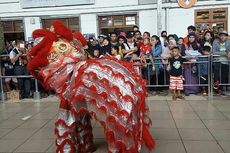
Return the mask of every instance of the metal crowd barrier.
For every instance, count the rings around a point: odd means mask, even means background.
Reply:
[[[191,70],[190,72],[191,74],[184,78],[186,82],[185,84],[184,82],[184,87],[206,87],[208,90],[208,97],[212,97],[214,92],[213,88],[214,78],[216,74],[214,72],[214,67],[217,68],[216,65],[220,64],[219,71],[218,70],[220,79],[221,78],[223,74],[222,73],[223,71],[220,63],[217,59],[219,58],[219,55],[211,55],[213,56],[208,56],[184,57],[182,58],[190,59],[190,61],[184,62],[185,68],[184,66],[184,70]],[[151,63],[149,61],[147,65],[147,66],[143,72],[142,73],[143,77],[147,80],[147,86],[148,88],[169,87],[169,75],[167,70],[167,64],[163,64],[162,62],[163,58],[154,58],[155,71],[152,71]],[[1,100],[3,101],[5,100],[5,96],[3,88],[3,79],[6,78],[30,78],[34,79],[32,75],[10,76],[2,76],[0,72],[0,78]],[[199,77],[201,73],[199,67],[202,64],[207,64],[208,70],[207,70],[208,75],[206,84],[202,84]],[[230,88],[230,60],[228,60],[228,82],[222,82],[222,80],[220,80],[219,86],[229,86]],[[33,93],[35,101],[40,99],[40,93],[38,90],[38,83],[36,79],[35,80],[35,92]],[[192,70],[194,66],[197,68],[196,73],[198,82],[193,84],[191,78],[188,77],[192,75]],[[196,59],[203,58],[201,57],[206,58],[208,59],[204,61],[202,61]],[[134,66],[141,66],[138,64],[134,64]],[[8,56],[6,55],[2,55],[1,57]]]
[[[35,80],[35,91],[33,93],[33,97],[35,101],[39,100],[40,98],[40,93],[38,89],[38,81],[31,75],[25,75],[9,76],[4,76],[0,75],[0,88],[1,92],[0,97],[1,95],[1,101],[5,101],[6,99],[3,86],[4,86],[3,81],[4,78],[18,78],[16,79],[21,78],[30,78]]]
[[[211,63],[213,75],[212,84],[215,84],[216,79],[217,80],[221,81],[218,84],[218,86],[222,86],[222,89],[224,85],[227,88],[225,89],[230,91],[230,59],[226,60],[226,61],[224,60],[220,61],[221,58],[224,58],[220,56],[222,55],[213,55],[211,60],[212,61]],[[213,88],[212,89],[212,93],[214,93]],[[225,72],[227,73],[224,73]]]
[[[15,76],[17,75],[13,76],[2,76],[2,73],[0,72],[0,96],[1,101],[4,102],[6,99],[4,91],[4,87],[2,86],[4,86],[3,79],[8,78],[23,78],[21,79],[26,78],[30,78],[35,80],[35,91],[33,93],[33,97],[35,101],[38,101],[40,98],[40,93],[38,89],[38,81],[31,75],[19,75]],[[0,61],[1,63],[2,57],[9,57],[9,55],[7,54],[3,55],[0,55],[1,59],[0,57]],[[27,54],[22,54],[22,56],[27,56]]]
[[[217,55],[207,56],[202,55],[200,56],[186,56],[182,58],[189,59],[188,61],[184,62],[184,68],[183,72],[191,71],[190,72],[190,74],[183,75],[184,77],[184,88],[193,87],[198,87],[201,93],[201,87],[203,87],[207,88],[208,96],[211,97],[214,95],[213,85],[214,83],[214,75],[216,75],[214,72],[214,67],[216,63],[220,63],[221,62],[214,60],[219,58],[221,56]],[[142,73],[143,77],[147,80],[147,86],[148,88],[169,87],[169,75],[167,70],[167,64],[163,64],[161,60],[165,60],[161,58],[154,58],[154,61],[158,61],[159,62],[154,62],[155,67],[155,71],[152,71],[152,65],[148,59],[146,60],[148,61],[147,68],[145,68],[145,72]],[[228,74],[223,74],[228,76],[228,82],[222,83],[224,82],[220,81],[219,86],[229,86],[230,89],[230,60],[228,60]],[[200,68],[199,68],[202,64],[207,66],[207,78],[205,78],[200,74],[203,73]],[[223,67],[219,67],[220,78],[222,77],[223,73],[227,71],[222,69],[224,68]],[[192,77],[192,76],[197,77],[197,82],[193,84]],[[196,68],[197,73],[193,74],[192,72],[193,68]],[[202,83],[200,79],[206,79],[206,83]],[[203,58],[205,58],[208,60],[199,60]],[[163,83],[162,85],[162,81],[163,79]],[[161,69],[158,68],[161,67]],[[155,79],[154,81],[152,80]]]

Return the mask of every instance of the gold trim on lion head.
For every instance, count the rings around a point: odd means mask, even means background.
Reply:
[[[67,55],[73,51],[73,47],[71,46],[69,42],[66,42],[62,40],[60,40],[54,43],[54,51],[59,55]]]

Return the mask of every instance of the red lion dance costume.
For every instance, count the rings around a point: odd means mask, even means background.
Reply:
[[[33,32],[33,39],[40,39],[38,43],[29,54],[28,70],[43,84],[46,89],[54,89],[61,101],[60,108],[57,120],[55,124],[55,134],[57,135],[56,144],[56,152],[65,153],[90,153],[94,151],[92,129],[90,121],[92,116],[103,126],[108,144],[109,153],[137,153],[141,151],[141,147],[145,145],[150,149],[154,149],[155,143],[148,130],[151,122],[147,115],[148,109],[145,102],[146,96],[145,82],[139,75],[134,72],[131,64],[110,58],[90,59],[84,59],[83,48],[87,43],[83,36],[79,33],[72,34],[60,21],[54,21],[51,30],[40,29]]]

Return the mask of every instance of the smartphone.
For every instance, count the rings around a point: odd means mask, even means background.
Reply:
[[[20,44],[19,47],[21,48],[25,48],[24,44]]]

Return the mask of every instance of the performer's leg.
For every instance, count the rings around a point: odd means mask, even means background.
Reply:
[[[76,117],[77,119],[77,124],[76,128],[77,138],[79,143],[80,153],[91,153],[95,151],[96,150],[93,144],[93,136],[92,131],[91,120],[90,122],[91,117],[89,113],[85,112],[86,113],[80,113],[80,115]]]
[[[89,112],[85,110],[87,110],[87,103],[84,101],[80,102],[75,102],[74,105],[76,122],[76,126],[75,131],[77,135],[77,140],[79,147],[79,153],[91,153],[95,151],[96,150],[93,144],[93,136],[91,122],[91,116]]]
[[[76,119],[74,114],[68,109],[67,110],[68,106],[67,108],[60,108],[59,112],[58,117],[55,124],[55,134],[57,135],[56,144],[56,153],[78,153],[79,151],[79,146],[77,141],[76,126]],[[62,104],[64,103],[68,103],[66,102],[62,102]]]
[[[107,136],[108,149],[108,153],[138,153],[138,151],[136,147],[135,148],[135,144],[132,144],[133,140],[133,138],[124,138],[124,140],[122,138],[118,139],[115,139],[115,141],[111,141],[110,136]],[[129,143],[131,144],[129,144],[128,140],[132,141]],[[123,142],[121,143],[119,145],[119,142]],[[126,139],[127,141],[126,143],[125,141]],[[122,133],[119,134],[123,135]],[[127,145],[131,145],[129,146]]]
[[[124,131],[120,129],[112,124],[109,125],[108,121],[106,127],[110,127],[110,128],[105,130],[106,137],[108,145],[108,153],[138,153],[138,141],[137,143],[133,135],[127,135],[126,131]],[[128,132],[128,129],[127,130]]]

